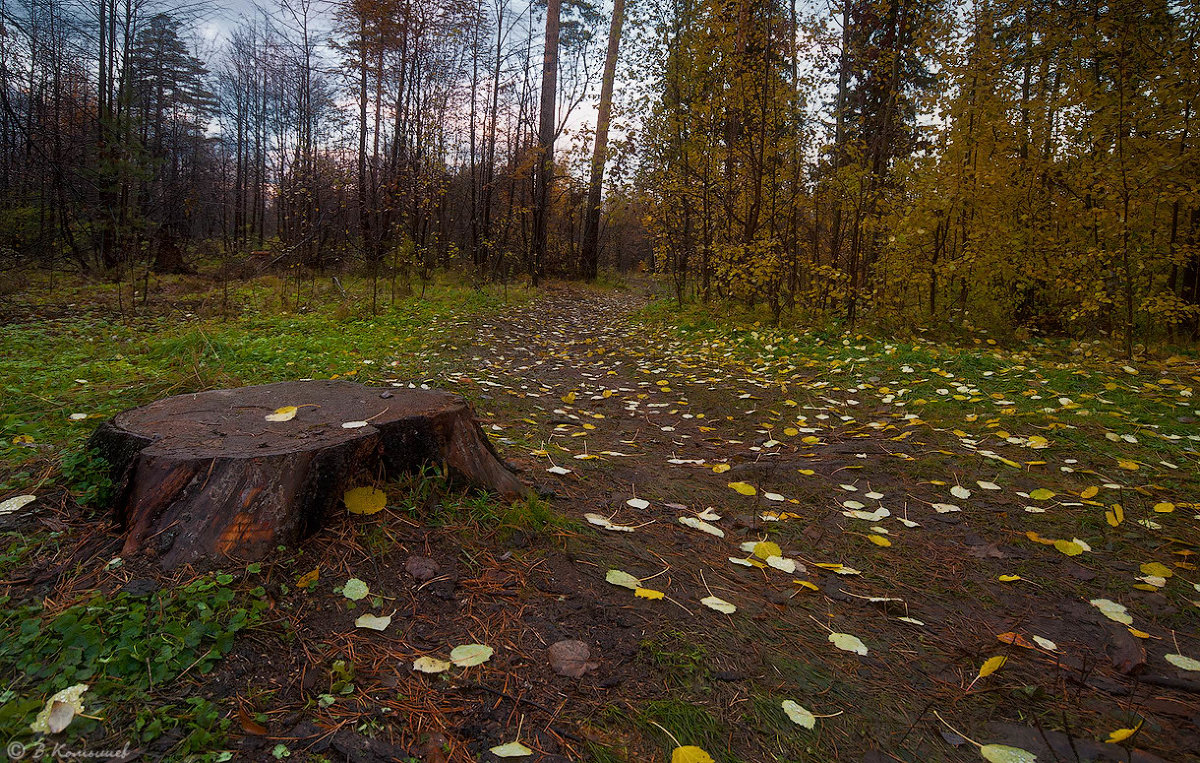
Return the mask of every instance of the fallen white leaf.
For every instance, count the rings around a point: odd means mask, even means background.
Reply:
[[[1057,647],[1056,643],[1050,640],[1033,634],[1032,640],[1045,650],[1052,651],[1056,651]]]
[[[4,515],[13,513],[23,508],[30,503],[36,500],[36,495],[20,495],[7,499],[0,503],[0,515]]]
[[[518,757],[524,757],[532,754],[533,750],[527,747],[518,741],[508,743],[490,748],[490,752],[494,755],[501,758]]]
[[[837,648],[863,656],[868,655],[868,649],[864,643],[857,637],[849,634],[835,632],[828,635],[828,640]]]
[[[413,663],[413,669],[421,672],[433,674],[444,672],[452,666],[450,662],[429,656],[423,656],[416,659]]]
[[[723,530],[696,517],[686,516],[684,517],[679,517],[678,521],[682,524],[712,535],[723,538],[725,534]]]
[[[59,733],[67,727],[75,716],[83,713],[84,709],[81,697],[89,688],[89,684],[75,684],[60,691],[51,696],[30,727],[33,732],[44,734],[54,734]]]
[[[709,596],[700,600],[702,604],[714,610],[728,614],[731,614],[737,610],[736,606],[729,602],[714,596]]]
[[[1171,664],[1184,670],[1191,671],[1200,671],[1200,661],[1180,654],[1168,654],[1163,658]]]
[[[791,700],[784,700],[781,705],[788,718],[794,723],[808,729],[814,729],[816,718],[811,712],[802,706]]]
[[[481,644],[466,644],[455,647],[450,654],[450,659],[453,664],[460,667],[469,667],[476,666],[488,661],[494,655],[494,650],[489,646]]]
[[[1089,602],[1102,612],[1107,618],[1125,625],[1132,625],[1132,617],[1128,614],[1125,606],[1107,599],[1094,599]]]
[[[983,758],[991,763],[1038,763],[1035,755],[1023,749],[1004,745],[983,745],[979,751]]]
[[[794,573],[797,568],[797,563],[792,559],[774,555],[766,558],[766,563],[773,568],[784,572],[790,574]]]
[[[608,571],[606,575],[606,581],[611,584],[635,590],[641,587],[641,581],[637,578],[623,571],[614,569]]]
[[[390,624],[392,619],[391,615],[383,616],[377,616],[370,614],[365,614],[357,618],[355,622],[356,627],[380,631],[384,631]]]

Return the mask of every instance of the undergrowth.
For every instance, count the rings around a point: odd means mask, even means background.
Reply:
[[[136,733],[135,746],[147,744],[170,732],[177,738],[172,753],[182,755],[217,748],[229,724],[224,712],[204,697],[180,697],[179,682],[208,674],[232,647],[237,634],[260,623],[269,602],[261,585],[245,590],[235,588],[232,574],[208,574],[174,589],[140,593],[93,594],[86,599],[56,612],[43,601],[15,602],[8,597],[0,598],[0,629],[9,635],[0,645],[0,673],[6,678],[0,714],[0,731],[8,740],[33,742],[30,724],[52,694],[75,684],[87,684],[83,699],[85,711],[64,733],[63,743],[85,739],[99,747],[104,727],[132,729]]]

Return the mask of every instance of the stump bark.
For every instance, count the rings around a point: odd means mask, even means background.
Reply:
[[[96,431],[90,443],[109,462],[117,489],[113,509],[115,521],[127,532],[123,555],[145,552],[156,555],[165,568],[215,555],[257,560],[280,544],[291,545],[320,529],[337,510],[345,490],[434,463],[444,464],[451,475],[511,499],[526,495],[528,490],[502,463],[475,420],[469,402],[456,395],[436,391],[372,388],[344,381],[289,382],[176,396],[119,414]],[[265,416],[284,406],[298,406],[294,419],[268,422]],[[365,421],[366,425],[343,427],[344,423]]]

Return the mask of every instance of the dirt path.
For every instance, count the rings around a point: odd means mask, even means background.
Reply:
[[[979,754],[934,719],[934,712],[975,740],[1020,746],[1048,760],[1098,759],[1127,760],[1126,748],[1094,741],[1144,718],[1138,744],[1171,760],[1200,748],[1195,682],[1177,676],[1162,652],[1196,653],[1195,631],[1178,631],[1178,646],[1136,639],[1090,604],[1137,564],[1085,562],[1026,541],[1011,511],[1020,511],[1019,497],[975,485],[1000,479],[995,461],[961,449],[957,438],[927,429],[901,437],[894,412],[858,403],[855,388],[840,388],[818,367],[797,376],[808,381],[785,392],[735,364],[721,366],[719,348],[700,354],[629,320],[642,299],[566,290],[480,328],[470,354],[479,368],[457,382],[476,386],[478,407],[500,448],[552,497],[553,508],[582,523],[589,512],[633,531],[589,530],[530,571],[534,586],[559,598],[525,605],[523,644],[577,638],[592,644],[600,667],[564,692],[568,707],[582,701],[599,740],[616,733],[632,752],[649,755],[645,737],[667,743],[652,721],[723,760],[976,760]],[[648,601],[602,581],[610,568],[629,573],[666,598]],[[823,717],[812,732],[791,724],[779,706],[789,698]],[[1149,594],[1166,634],[1188,617]],[[835,648],[831,633],[852,634],[867,651],[861,655]],[[1038,479],[1021,472],[1003,478],[1016,491],[1037,490]],[[1008,659],[995,677],[972,680],[992,656]],[[961,508],[946,490],[955,485],[971,486],[973,499]],[[700,602],[711,595],[737,607],[731,615],[713,611]],[[699,515],[724,538],[679,523]],[[754,496],[739,495],[728,483],[753,486]],[[1147,751],[1128,760],[1159,760]]]

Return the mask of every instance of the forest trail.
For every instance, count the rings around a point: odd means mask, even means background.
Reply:
[[[718,343],[687,343],[631,318],[644,301],[633,295],[565,290],[480,326],[468,356],[480,369],[457,383],[476,386],[484,424],[507,455],[525,445],[532,455],[513,458],[571,520],[616,526],[591,535],[562,560],[574,582],[549,576],[568,601],[585,596],[594,615],[581,633],[555,612],[525,620],[540,641],[569,636],[602,645],[595,684],[630,713],[689,716],[719,749],[745,760],[789,759],[803,747],[814,760],[883,760],[901,752],[920,760],[975,759],[969,744],[957,751],[929,732],[950,732],[932,719],[936,710],[971,737],[1053,754],[1125,755],[1123,748],[1089,741],[1097,732],[1075,727],[1073,743],[1065,734],[1010,722],[1003,706],[1060,706],[1065,724],[1088,724],[1077,710],[1105,706],[1113,731],[1146,718],[1145,741],[1196,750],[1194,682],[1179,678],[1164,652],[1197,653],[1195,630],[1168,627],[1189,617],[1152,588],[1139,601],[1161,630],[1142,640],[1093,605],[1153,559],[1170,560],[1160,547],[1141,558],[1096,560],[1081,528],[1050,546],[1025,536],[1040,514],[1056,514],[1057,531],[1089,503],[1061,493],[1067,474],[1044,464],[1041,439],[1005,436],[985,444],[884,405],[887,379],[854,377],[853,366],[793,368],[782,386],[770,367],[788,358],[742,360]],[[815,735],[799,746],[779,704],[790,698],[822,717]],[[612,568],[630,574],[665,600],[646,600],[602,580]],[[1003,657],[1003,677],[976,676]],[[961,390],[975,394],[982,378],[958,380]],[[1088,474],[1086,453],[1064,461]]]
[[[668,760],[675,745],[698,745],[720,763],[771,761],[977,761],[978,743],[1013,745],[1039,760],[1183,761],[1200,749],[1196,567],[1194,361],[1139,363],[1049,359],[1002,349],[809,333],[676,316],[640,292],[551,286],[527,299],[476,310],[465,296],[346,321],[287,315],[265,332],[253,317],[158,342],[134,326],[93,349],[87,376],[108,380],[110,398],[96,400],[87,383],[42,392],[102,417],[148,393],[130,370],[199,346],[241,383],[330,374],[374,384],[424,384],[467,395],[497,450],[543,498],[513,505],[445,484],[435,470],[385,484],[387,507],[371,515],[349,515],[266,563],[166,575],[142,558],[116,559],[121,539],[81,513],[67,492],[42,490],[30,519],[55,531],[31,551],[14,542],[6,561],[8,591],[35,604],[3,614],[17,639],[0,649],[1,660],[49,683],[66,660],[57,633],[102,604],[106,616],[79,632],[123,650],[132,606],[151,595],[155,611],[184,615],[204,603],[224,625],[230,607],[246,607],[248,627],[206,637],[161,659],[162,675],[144,676],[138,660],[90,689],[111,720],[75,722],[96,746],[123,739],[130,724],[116,698],[130,695],[171,722],[144,737],[149,757],[230,748],[236,760],[497,761],[493,747],[520,740],[540,763]],[[455,645],[488,645],[487,661],[426,674],[414,662],[452,658]],[[219,741],[179,710],[194,698],[230,725]],[[550,646],[565,639],[583,641],[591,654],[573,665],[551,665]],[[27,424],[36,444],[69,423],[56,408]],[[40,708],[45,696],[30,689],[10,714],[19,722]],[[73,355],[64,353],[45,379],[78,376]],[[46,619],[41,632],[21,624],[27,616]],[[173,365],[161,377],[173,386],[182,372]],[[193,359],[182,373],[204,372]]]

